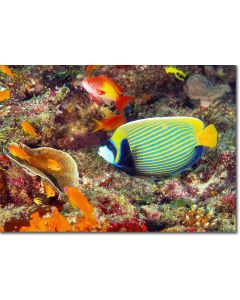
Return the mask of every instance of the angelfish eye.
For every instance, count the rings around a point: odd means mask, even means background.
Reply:
[[[112,140],[109,140],[106,145],[109,150],[113,153],[115,159],[117,153],[116,149],[112,142],[110,141]]]

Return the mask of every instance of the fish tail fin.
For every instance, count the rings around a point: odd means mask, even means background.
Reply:
[[[94,130],[91,132],[94,133],[102,129],[103,127],[103,123],[100,121],[93,118],[92,121],[93,119],[94,125]]]
[[[127,106],[128,103],[134,99],[134,97],[132,96],[119,96],[116,101],[116,107],[119,113],[121,113],[123,109]]]
[[[218,135],[216,127],[212,124],[211,124],[204,128],[198,135],[199,141],[199,145],[208,147],[212,148],[216,147],[218,138]]]

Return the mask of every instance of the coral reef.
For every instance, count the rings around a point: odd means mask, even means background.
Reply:
[[[164,66],[99,66],[88,69],[90,76],[106,75],[124,88],[126,95],[134,95],[134,100],[129,103],[122,113],[127,121],[159,116],[189,116],[199,118],[206,124],[214,124],[218,131],[219,139],[217,148],[209,149],[191,169],[175,176],[163,178],[157,182],[127,175],[108,164],[97,154],[99,146],[105,145],[113,132],[98,131],[93,133],[94,125],[93,119],[101,120],[118,112],[114,103],[108,104],[103,103],[97,104],[90,100],[87,93],[81,86],[81,82],[86,76],[87,66],[9,66],[15,77],[0,72],[0,85],[11,90],[11,98],[0,102],[0,231],[5,232],[173,232],[236,232],[236,68],[232,66],[171,66],[172,70],[178,70],[178,74],[184,74],[180,80],[171,73],[166,73]],[[65,182],[57,185],[47,176],[41,176],[44,170],[35,165],[35,172],[21,160],[11,156],[6,147],[13,143],[21,147],[32,156],[34,152],[39,154],[39,149],[51,149],[70,157],[74,167],[69,172],[63,168],[63,176],[70,172],[74,182]],[[77,186],[82,194],[83,203],[72,202],[64,192],[64,186]],[[22,121],[30,124],[37,133],[32,135],[22,130]],[[46,191],[42,178],[47,179],[56,192]],[[89,219],[85,214],[89,208],[94,217]],[[47,158],[58,161],[55,154]],[[217,101],[222,105],[215,105]]]
[[[211,82],[204,76],[200,74],[194,74],[196,75],[191,75],[188,79],[184,88],[185,92],[191,100],[200,100],[200,105],[203,107],[209,107],[216,100],[223,97],[226,93],[230,93],[231,89],[229,85],[227,84],[221,84],[215,85]]]

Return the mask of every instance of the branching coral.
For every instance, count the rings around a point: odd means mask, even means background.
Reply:
[[[207,210],[207,209],[203,207],[199,207],[199,208],[195,205],[191,207],[191,209],[186,212],[185,219],[182,224],[189,228],[190,231],[194,229],[199,232],[203,231],[204,233],[210,226],[210,228],[215,226],[217,221],[216,217],[214,215],[214,211],[212,210]]]

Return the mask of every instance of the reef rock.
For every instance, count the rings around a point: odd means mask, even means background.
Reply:
[[[192,100],[200,100],[200,103],[201,107],[209,107],[216,100],[225,96],[226,93],[230,93],[231,91],[231,87],[227,84],[223,84],[215,85],[204,76],[199,74],[195,74],[191,76],[190,76],[186,83],[185,87],[184,85],[184,90],[188,97]]]

